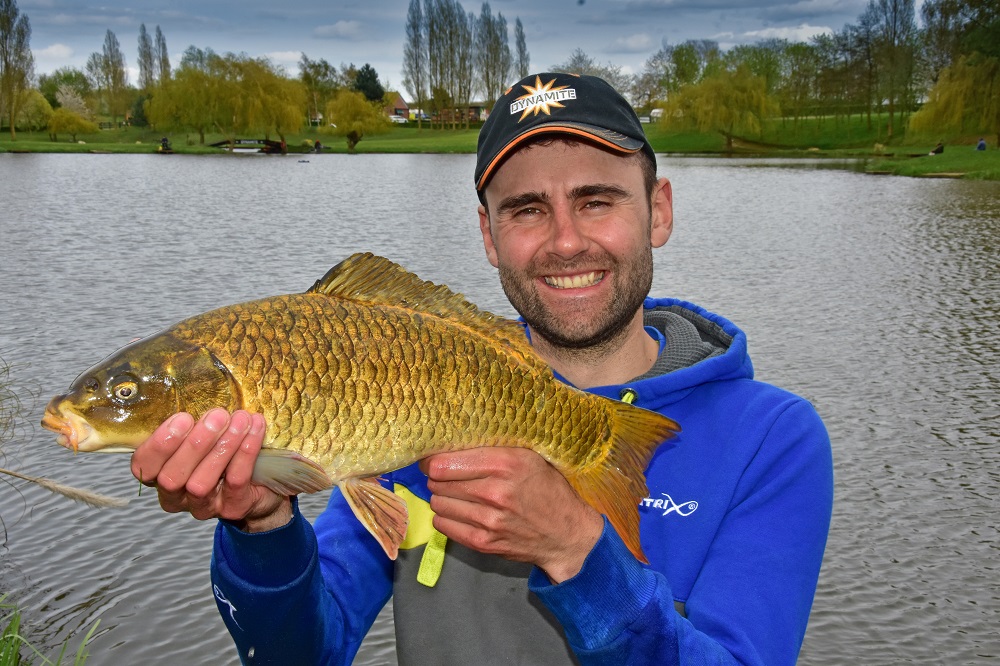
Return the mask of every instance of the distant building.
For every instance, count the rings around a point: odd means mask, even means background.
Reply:
[[[398,116],[404,118],[410,118],[410,113],[409,106],[401,96],[399,93],[393,93],[392,101],[390,105],[385,108],[386,114],[390,116]]]

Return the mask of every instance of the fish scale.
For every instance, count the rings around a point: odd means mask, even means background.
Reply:
[[[558,469],[582,497],[610,519],[636,557],[644,561],[638,538],[638,503],[646,494],[643,472],[653,451],[680,428],[663,415],[586,393],[558,381],[532,349],[520,324],[483,312],[445,287],[426,282],[386,259],[360,253],[334,267],[306,293],[270,297],[197,315],[126,347],[81,375],[67,394],[51,400],[42,424],[60,433],[60,443],[86,450],[129,450],[144,441],[159,424],[180,408],[198,416],[217,406],[260,412],[268,425],[253,479],[281,494],[317,491],[338,484],[357,515],[392,558],[406,529],[405,503],[372,478],[438,452],[484,446],[520,447],[535,450]]]

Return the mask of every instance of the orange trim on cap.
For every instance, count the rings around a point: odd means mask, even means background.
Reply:
[[[618,152],[633,154],[639,152],[642,148],[631,150],[627,149],[596,135],[576,127],[572,127],[553,125],[545,125],[528,131],[512,140],[493,158],[482,174],[477,185],[477,191],[482,189],[483,185],[500,161],[504,157],[515,147],[526,139],[538,134],[555,132],[580,135]]]

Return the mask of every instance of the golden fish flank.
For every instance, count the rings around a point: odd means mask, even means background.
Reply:
[[[637,558],[645,562],[638,537],[638,502],[647,495],[643,472],[654,450],[680,428],[660,414],[582,392],[557,381],[529,344],[520,324],[482,311],[445,287],[423,281],[390,260],[359,253],[338,264],[306,293],[273,297],[222,308],[198,315],[125,347],[79,376],[68,393],[51,399],[41,424],[59,434],[59,444],[81,451],[131,451],[171,414],[185,410],[198,417],[215,406],[261,412],[269,424],[253,480],[283,494],[319,491],[337,484],[359,519],[393,558],[406,530],[405,504],[373,478],[437,452],[485,446],[514,446],[534,449],[561,472],[584,499],[607,517]]]

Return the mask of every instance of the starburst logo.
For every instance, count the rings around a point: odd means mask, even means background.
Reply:
[[[565,108],[561,101],[576,99],[576,90],[567,86],[554,87],[555,79],[543,84],[537,75],[535,86],[527,85],[521,85],[528,92],[517,98],[511,103],[510,110],[511,115],[521,113],[518,123],[529,115],[543,113],[549,116],[552,108]]]

